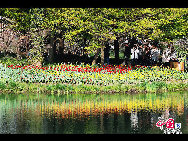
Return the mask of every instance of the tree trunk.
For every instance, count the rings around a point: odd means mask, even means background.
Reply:
[[[115,54],[115,58],[116,62],[119,62],[119,48],[118,37],[117,40],[114,40],[114,46]]]
[[[17,59],[21,58],[20,57],[19,52],[19,46],[16,46],[16,51]]]
[[[59,54],[63,54],[64,48],[64,38],[62,39],[60,39],[59,48]]]
[[[4,58],[7,54],[7,46],[8,45],[4,46],[3,52]]]
[[[49,61],[51,64],[54,60],[54,39],[52,38],[50,38],[50,44],[48,44],[49,47],[48,52],[48,56],[49,54],[48,58],[49,56]]]
[[[105,65],[104,64],[104,45],[101,49],[101,66]]]
[[[95,65],[97,61],[98,56],[100,51],[100,48],[98,48],[96,53],[92,62],[92,65]]]
[[[124,66],[126,64],[130,64],[130,60],[131,48],[130,46],[125,46],[124,57]]]
[[[108,41],[105,45],[104,54],[104,59],[105,61],[104,62],[108,64],[109,64],[109,60],[110,52],[109,54],[110,48]]]
[[[6,57],[6,49],[4,49],[3,52],[4,57]]]

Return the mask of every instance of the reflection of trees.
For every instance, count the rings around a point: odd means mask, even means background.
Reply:
[[[49,96],[47,97],[42,97],[38,99],[23,99],[20,97],[19,99],[12,101],[14,100],[4,99],[0,100],[0,126],[0,133],[4,130],[12,132],[26,133],[130,133],[131,128],[135,132],[148,132],[153,127],[155,127],[155,123],[158,121],[158,117],[162,115],[168,118],[172,116],[172,114],[179,115],[184,114],[184,100],[182,96],[178,94],[178,98],[172,95],[161,97],[153,96],[153,99],[144,97],[144,98],[135,96],[134,98],[130,97],[126,97],[122,95],[115,96],[115,95],[96,96],[96,100],[93,94],[92,97],[80,95],[79,99],[70,96],[54,97]],[[11,123],[7,126],[6,123]],[[2,128],[3,123],[5,126]]]
[[[184,120],[184,124],[186,129],[185,130],[187,134],[188,132],[188,107],[185,108],[186,113],[185,111],[185,116],[183,122]],[[181,119],[181,121],[182,121],[182,120]]]
[[[139,118],[138,123],[138,127],[140,132],[142,133],[143,131],[143,133],[149,130],[150,130],[150,129],[152,126],[152,121],[151,123],[152,118],[152,111],[148,111],[142,110],[138,113],[138,120]],[[156,114],[153,115],[154,117],[155,115]],[[155,127],[155,122],[154,125]]]
[[[5,132],[10,133],[39,133],[41,132],[40,128],[41,129],[42,122],[41,121],[41,116],[38,116],[40,115],[35,113],[39,113],[40,109],[41,108],[32,107],[32,110],[30,106],[28,108],[25,101],[19,102],[15,100],[14,101],[10,100],[8,100],[4,106],[5,110],[0,110],[1,111],[0,120],[0,125],[3,124],[0,129],[0,133],[7,131]],[[4,119],[1,119],[1,117],[4,117]],[[30,104],[32,105],[31,102]],[[4,124],[7,123],[6,125]],[[2,128],[3,127],[5,128]]]
[[[117,133],[118,129],[118,114],[114,114],[113,128],[113,133]]]
[[[125,111],[123,115],[124,117],[124,129],[123,130],[127,133],[129,133],[131,126],[131,124],[130,113],[126,112]]]

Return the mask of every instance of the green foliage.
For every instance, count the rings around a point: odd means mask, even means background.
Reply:
[[[28,65],[28,63],[26,59],[19,60],[16,58],[9,56],[4,57],[0,58],[0,63],[5,64],[8,66],[9,65],[20,65],[25,64],[23,65]]]
[[[16,82],[12,81],[9,82],[10,87],[15,88],[18,86]]]
[[[6,84],[5,83],[0,81],[0,89],[5,89],[6,88]]]
[[[30,34],[33,48],[31,51],[33,60],[43,61],[42,55],[45,50],[44,49],[45,37],[47,36],[45,32],[51,33],[49,36],[63,39],[73,45],[73,44],[77,43],[80,48],[83,44],[89,53],[95,52],[97,48],[102,48],[106,42],[110,40],[114,40],[118,37],[126,36],[133,37],[137,37],[141,39],[147,39],[165,41],[169,42],[175,39],[187,37],[188,27],[187,18],[188,20],[188,8],[26,8],[1,8],[0,11],[4,17],[8,18],[13,23],[12,28],[24,34],[26,33]]]

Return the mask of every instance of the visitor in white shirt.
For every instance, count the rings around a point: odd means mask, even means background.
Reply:
[[[138,61],[138,55],[139,51],[137,47],[134,46],[131,50],[131,59],[132,65],[136,65]]]
[[[169,65],[171,51],[170,46],[167,47],[169,48],[167,48],[163,51],[162,60],[164,66],[166,67],[170,65],[170,63]]]
[[[175,61],[177,60],[177,54],[173,46],[171,49],[170,60]]]

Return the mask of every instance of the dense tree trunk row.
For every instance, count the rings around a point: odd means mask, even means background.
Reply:
[[[97,49],[95,54],[93,58],[92,65],[96,64],[97,62],[97,60],[100,54],[100,56],[101,60],[100,58],[101,65],[105,65],[103,64],[108,62],[104,62],[108,59],[109,59],[109,55],[106,54],[109,54],[110,47],[108,42],[106,42],[106,43],[102,45],[102,47]],[[53,63],[56,55],[56,46],[54,42],[55,42],[55,39],[54,38],[50,38],[50,42],[51,43],[47,44],[48,52],[48,57],[49,57],[48,59],[50,63]],[[119,41],[118,37],[115,41],[114,39],[114,43],[115,59],[116,63],[120,62],[119,61],[119,51],[120,45],[119,46]],[[127,50],[125,47],[125,56],[130,56],[130,51],[132,47],[133,47],[136,42],[136,39],[134,38],[130,40],[130,45],[129,45]],[[61,54],[63,58],[63,53],[65,47],[64,44],[64,39],[59,38],[58,41],[59,39],[59,54]]]

